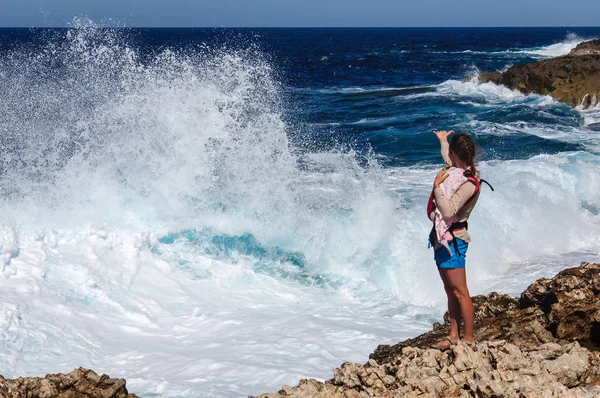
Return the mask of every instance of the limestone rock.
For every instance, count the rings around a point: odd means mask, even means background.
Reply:
[[[258,398],[272,398],[291,397],[298,398],[321,397],[339,397],[343,398],[420,396],[425,397],[470,397],[474,395],[482,397],[516,396],[533,397],[593,397],[600,393],[600,387],[586,382],[592,361],[598,359],[598,355],[574,343],[563,345],[554,343],[546,344],[532,350],[525,350],[505,341],[470,343],[459,342],[444,352],[438,350],[409,347],[386,364],[379,364],[373,360],[364,365],[345,363],[342,368],[334,370],[335,378],[323,383],[313,380],[302,380],[298,387],[284,389],[277,394],[265,394]]]
[[[111,379],[106,374],[98,375],[94,371],[80,368],[68,374],[48,374],[44,378],[34,377],[22,377],[12,380],[8,380],[0,376],[0,397],[47,398],[138,398],[133,394],[129,394],[126,388],[126,383],[124,379]]]

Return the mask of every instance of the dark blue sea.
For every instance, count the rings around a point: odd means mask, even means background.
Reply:
[[[3,263],[0,278],[0,374],[9,377],[64,372],[82,366],[127,379],[129,391],[145,397],[243,396],[273,391],[306,377],[327,379],[344,360],[363,363],[377,345],[393,343],[429,330],[446,308],[445,294],[426,242],[430,226],[424,210],[434,177],[443,163],[434,130],[443,129],[470,133],[478,146],[478,169],[496,190],[485,187],[470,220],[471,243],[468,251],[467,274],[471,295],[497,291],[516,295],[536,279],[599,257],[600,249],[600,133],[589,126],[600,121],[600,108],[576,109],[545,96],[529,95],[477,80],[478,71],[502,71],[513,65],[564,55],[584,40],[600,38],[600,28],[474,28],[108,29],[80,19],[67,29],[0,29],[0,252]]]

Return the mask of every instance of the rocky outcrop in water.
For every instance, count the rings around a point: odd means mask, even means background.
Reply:
[[[277,394],[262,394],[261,398],[298,397],[417,397],[600,397],[600,354],[597,349],[600,342],[600,264],[583,263],[580,267],[564,270],[552,279],[540,279],[527,288],[518,299],[496,293],[474,297],[477,343],[469,344],[460,342],[445,349],[435,348],[449,333],[448,323],[438,324],[432,331],[392,346],[379,346],[365,365],[346,363],[334,371],[334,378],[324,382],[311,379],[301,380],[297,387],[284,386]]]
[[[479,74],[479,81],[483,83],[491,81],[497,84],[501,84],[513,89],[517,89],[524,93],[537,93],[543,95],[549,95],[556,99],[575,107],[588,108],[595,106],[600,102],[600,40],[593,40],[581,43],[567,55],[526,64],[512,66],[504,72],[490,72],[484,71]]]
[[[42,378],[36,377],[22,377],[12,380],[8,380],[0,376],[0,397],[5,398],[96,398],[139,398],[137,395],[129,394],[126,388],[126,383],[124,379],[112,379],[108,376],[104,374],[100,376],[93,371],[82,368],[79,368],[68,374],[49,374]]]

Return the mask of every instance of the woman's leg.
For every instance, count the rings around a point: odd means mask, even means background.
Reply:
[[[446,292],[448,303],[448,309],[450,321],[450,329],[449,338],[453,340],[459,339],[459,329],[461,321],[461,311],[459,303],[456,297],[453,293],[450,283],[447,278],[446,272],[447,270],[439,267],[440,276],[444,284],[444,288]]]
[[[463,339],[470,342],[473,342],[474,316],[474,311],[472,302],[467,285],[465,268],[450,268],[446,269],[440,269],[440,273],[444,282],[448,287],[447,292],[450,291],[449,297],[453,296],[458,304],[460,309],[460,313],[464,322],[464,334]]]

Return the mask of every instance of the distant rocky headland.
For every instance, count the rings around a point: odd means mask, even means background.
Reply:
[[[534,93],[550,96],[569,105],[583,109],[594,107],[600,103],[600,40],[591,40],[579,44],[567,55],[541,61],[532,62],[527,64],[515,65],[503,72],[494,72],[484,71],[480,73],[478,78],[481,83],[491,82],[504,85],[512,89],[517,89],[525,94]]]
[[[375,350],[366,364],[345,363],[333,371],[333,378],[324,382],[312,379],[303,379],[296,387],[284,386],[278,393],[264,394],[259,398],[280,398],[284,397],[307,398],[420,397],[600,397],[600,264],[583,263],[580,267],[565,269],[552,279],[540,279],[528,287],[517,299],[496,292],[474,297],[475,313],[475,343],[460,342],[445,349],[434,348],[450,333],[448,323],[434,325],[434,330],[392,346],[382,345]]]

